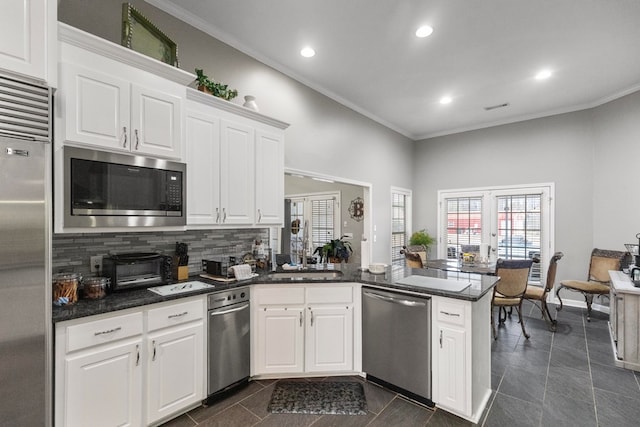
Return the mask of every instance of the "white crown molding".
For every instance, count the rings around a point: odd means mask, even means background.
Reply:
[[[186,86],[195,81],[196,77],[194,74],[188,72],[164,63],[160,61],[91,34],[61,22],[58,22],[58,38],[59,42],[63,42],[83,49],[115,60],[124,63]]]
[[[283,130],[289,127],[289,124],[257,112],[248,108],[232,103],[223,99],[191,88],[187,88],[187,99],[207,105],[232,113],[236,115],[254,120]]]

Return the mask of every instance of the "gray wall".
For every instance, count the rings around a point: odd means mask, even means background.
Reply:
[[[341,105],[311,89],[140,0],[133,0],[132,4],[177,43],[181,68],[191,72],[197,67],[204,69],[206,74],[237,89],[240,95],[233,102],[241,104],[243,95],[255,95],[260,112],[291,124],[285,134],[285,167],[372,184],[372,224],[377,226],[377,243],[373,245],[374,259],[390,261],[390,186],[410,188],[412,144],[410,140]],[[58,15],[60,21],[119,44],[120,40],[122,0],[60,0]]]
[[[426,227],[430,230],[437,230],[437,190],[547,182],[555,182],[555,248],[566,254],[558,268],[558,280],[569,278],[586,279],[590,252],[593,247],[624,250],[623,244],[635,241],[635,234],[640,231],[640,199],[635,197],[640,155],[640,91],[593,109],[419,141],[415,145],[414,182],[414,228]]]

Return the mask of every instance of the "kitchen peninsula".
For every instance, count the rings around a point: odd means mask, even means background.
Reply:
[[[325,375],[362,374],[362,342],[361,291],[363,287],[423,297],[431,300],[432,400],[438,407],[475,422],[479,419],[490,395],[490,328],[489,315],[491,291],[498,277],[424,269],[419,270],[401,267],[387,267],[385,274],[372,274],[347,264],[329,265],[312,266],[308,271],[284,275],[265,272],[252,279],[233,283],[215,282],[195,275],[189,279],[215,286],[178,295],[162,296],[145,289],[110,294],[99,300],[79,300],[75,305],[53,308],[56,343],[56,396],[74,396],[67,388],[74,388],[73,364],[90,354],[95,357],[98,349],[113,349],[119,341],[126,347],[125,360],[135,361],[152,373],[156,342],[164,332],[179,331],[187,333],[192,344],[187,358],[195,368],[204,366],[206,319],[206,296],[217,292],[244,287],[251,289],[252,318],[252,359],[260,357],[259,342],[261,327],[258,321],[257,307],[282,307],[292,313],[292,307],[309,307],[297,314],[302,326],[307,316],[314,317],[320,331],[322,308],[340,308],[345,311],[345,334],[342,338],[352,351],[346,353],[351,359],[346,366],[325,368]],[[162,422],[198,406],[206,396],[206,384],[193,380],[182,406],[168,410],[161,405],[142,402],[134,407],[160,408],[154,412],[147,408],[144,423]],[[320,371],[310,371],[308,359],[300,372],[284,369],[280,374],[269,374],[253,359],[252,376],[256,378],[317,375]],[[79,403],[56,401],[57,425],[66,425],[71,413],[83,407]],[[136,372],[137,364],[132,362],[131,374],[136,386],[126,392],[153,399],[149,386],[142,384],[142,375]],[[435,279],[438,288],[405,283],[407,278]],[[154,318],[176,312],[188,314],[158,326]],[[257,299],[266,292],[275,297],[278,289],[286,291],[287,301]],[[323,271],[333,272],[328,278],[305,278],[305,274]],[[453,292],[440,285],[446,281],[458,287],[462,281],[465,289]],[[121,414],[121,419],[141,417],[136,411]],[[290,300],[298,293],[303,299],[299,301]],[[126,377],[123,383],[131,385],[132,378]],[[88,338],[74,337],[78,333],[84,333]],[[112,407],[111,414],[119,412]],[[326,339],[334,339],[333,333]]]

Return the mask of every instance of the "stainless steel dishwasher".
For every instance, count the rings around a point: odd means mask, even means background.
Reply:
[[[427,296],[418,296],[363,287],[362,291],[363,341],[363,370],[367,375],[367,379],[399,392],[417,401],[433,406],[431,399],[431,299]]]
[[[208,371],[208,397],[205,402],[210,403],[224,397],[239,388],[247,384],[250,374],[250,319],[249,288],[245,287],[211,294],[208,297],[208,351],[207,355]]]

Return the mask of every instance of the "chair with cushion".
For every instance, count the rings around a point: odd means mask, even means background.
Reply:
[[[409,246],[404,246],[400,253],[405,255],[406,262],[406,266],[412,268],[423,268],[426,261],[426,247],[423,245],[411,245]]]
[[[547,296],[554,286],[557,268],[557,263],[563,256],[563,252],[556,252],[551,258],[547,272],[545,286],[540,286],[528,284],[525,292],[524,299],[529,300],[541,310],[543,318],[551,331],[555,331],[556,327],[556,320],[552,318],[547,303]]]
[[[529,259],[525,260],[510,260],[498,259],[496,266],[496,275],[499,276],[499,280],[493,290],[493,295],[491,305],[491,318],[492,330],[494,339],[497,339],[494,317],[494,308],[497,307],[501,310],[507,307],[516,307],[523,334],[528,340],[529,336],[526,332],[522,316],[522,302],[527,286],[530,271],[533,260]],[[503,322],[502,318],[498,321]]]
[[[592,302],[594,296],[608,296],[610,289],[610,278],[608,272],[610,270],[620,270],[623,262],[628,253],[623,251],[607,250],[594,248],[591,254],[589,269],[587,280],[562,280],[556,291],[556,296],[560,302],[560,306],[556,308],[559,312],[563,307],[563,303],[560,297],[560,291],[566,289],[582,293],[585,299],[587,307],[587,321],[590,321],[590,317]]]

